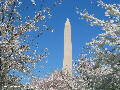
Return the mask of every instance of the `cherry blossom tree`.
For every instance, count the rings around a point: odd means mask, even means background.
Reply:
[[[8,87],[12,85],[16,85],[20,80],[20,78],[19,78],[13,74],[8,73],[13,70],[18,70],[16,71],[22,72],[27,74],[31,74],[31,68],[36,66],[34,64],[39,62],[48,56],[47,51],[47,49],[45,49],[43,53],[37,53],[36,50],[31,48],[31,41],[34,41],[35,38],[40,36],[41,34],[42,33],[47,30],[51,30],[47,24],[47,20],[51,17],[50,10],[51,12],[51,7],[50,9],[48,5],[47,7],[43,5],[39,10],[35,10],[34,13],[35,13],[33,17],[29,16],[27,16],[23,17],[23,13],[21,16],[21,10],[18,8],[21,8],[23,2],[20,2],[20,0],[0,0],[0,86],[2,89],[3,90],[4,87]],[[35,31],[39,33],[38,35],[34,35],[36,36],[30,41],[29,42],[31,32],[35,32]],[[63,0],[58,0],[54,2],[53,6],[59,5]],[[35,1],[36,0],[30,0],[31,3],[32,1],[33,6],[37,5]],[[41,4],[43,1],[46,2],[44,1],[46,0],[41,0]],[[27,7],[25,8],[30,8],[28,7]],[[40,24],[40,26],[37,25]],[[37,46],[36,47],[37,49]]]
[[[80,75],[79,77],[82,82],[80,85],[84,86],[86,89],[91,90],[119,90],[120,88],[120,50],[120,10],[120,5],[118,4],[107,4],[100,0],[98,3],[98,5],[105,9],[105,16],[109,18],[106,20],[101,20],[97,18],[93,15],[90,15],[87,11],[81,12],[78,10],[77,12],[81,17],[86,19],[92,26],[96,25],[101,27],[104,32],[100,34],[94,39],[92,39],[92,41],[86,44],[88,45],[86,49],[88,53],[82,54],[78,62],[75,64],[76,70],[79,74]]]
[[[39,89],[43,90],[47,90],[45,89],[50,90],[76,90],[73,84],[74,80],[74,78],[73,77],[69,75],[64,73],[64,71],[56,71],[50,75],[49,76],[45,78],[46,77],[42,78],[31,78],[31,81],[30,88],[32,88],[36,90],[41,90]]]

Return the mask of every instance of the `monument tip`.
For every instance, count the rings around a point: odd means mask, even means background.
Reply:
[[[66,24],[70,24],[70,22],[69,18],[67,18],[66,23]]]
[[[68,17],[66,21],[69,21],[69,19]]]

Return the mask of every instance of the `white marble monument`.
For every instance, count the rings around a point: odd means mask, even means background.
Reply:
[[[63,64],[63,68],[65,71],[65,72],[70,74],[71,76],[72,74],[72,46],[71,33],[71,25],[69,20],[67,17],[67,20],[65,24],[64,33],[64,57]]]

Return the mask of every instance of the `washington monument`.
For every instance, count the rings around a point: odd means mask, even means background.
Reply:
[[[71,33],[71,25],[69,20],[67,17],[67,20],[65,24],[64,33],[64,54],[63,67],[64,70],[71,75],[72,75],[72,46]]]

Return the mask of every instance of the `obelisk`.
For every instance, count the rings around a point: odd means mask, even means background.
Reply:
[[[67,17],[67,20],[65,24],[64,33],[64,57],[63,64],[63,68],[65,71],[65,72],[70,74],[71,76],[72,74],[72,46],[71,33],[71,25],[69,20]]]

